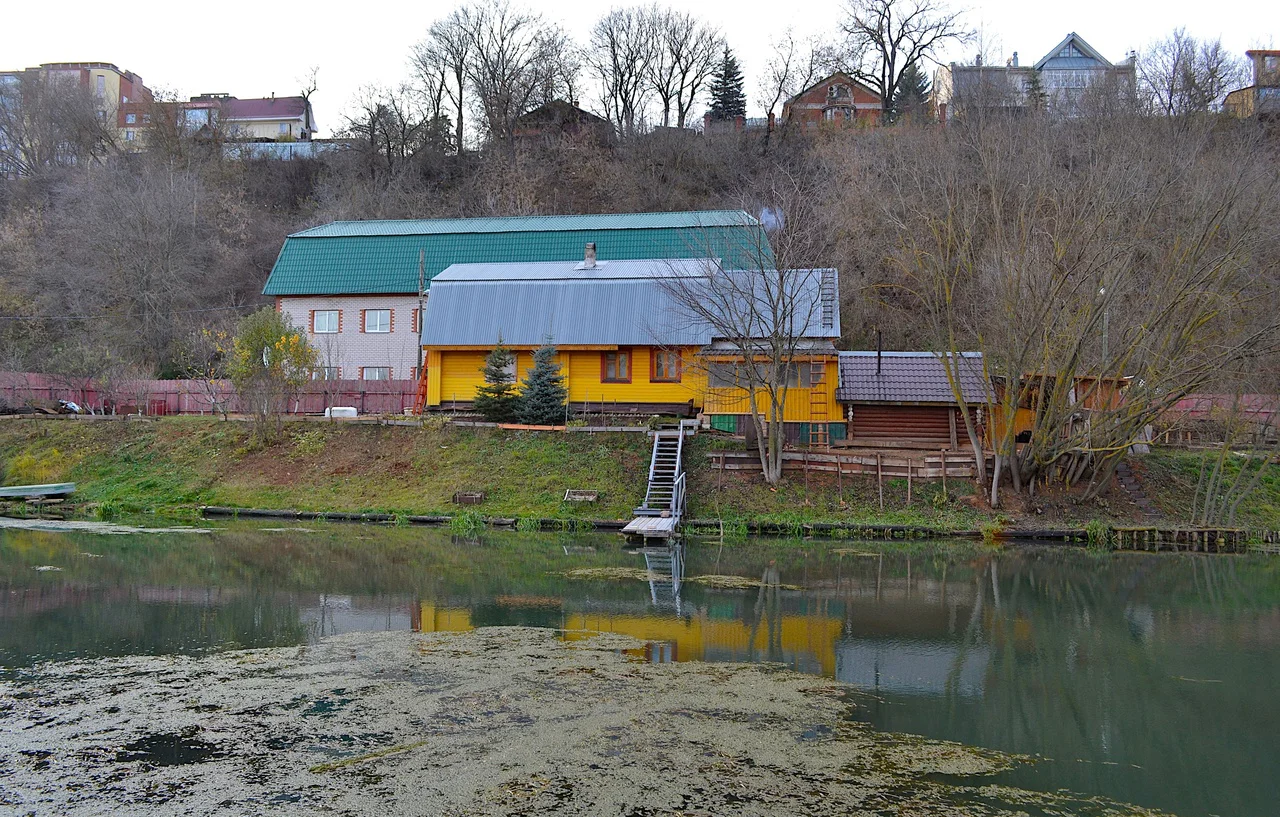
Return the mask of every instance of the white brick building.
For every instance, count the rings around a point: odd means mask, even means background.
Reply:
[[[295,327],[304,329],[308,340],[318,352],[320,370],[316,375],[331,379],[391,380],[417,379],[418,375],[418,297],[414,295],[370,295],[277,296],[276,309],[290,318]]]

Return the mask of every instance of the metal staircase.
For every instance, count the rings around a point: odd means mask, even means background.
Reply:
[[[683,577],[683,554],[679,542],[672,545],[657,547],[646,547],[641,550],[646,562],[652,603],[658,607],[673,607],[678,615],[681,611],[681,585]]]
[[[660,430],[655,432],[646,496],[643,504],[634,510],[635,519],[624,529],[624,533],[637,533],[644,536],[671,537],[678,527],[685,505],[685,475],[682,458],[683,454],[684,427],[672,430]]]

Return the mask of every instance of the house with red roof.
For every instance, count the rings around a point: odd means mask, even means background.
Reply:
[[[185,125],[189,132],[218,128],[231,140],[259,142],[286,142],[311,140],[317,130],[310,101],[304,96],[272,96],[265,98],[240,99],[225,93],[206,93],[192,98],[181,106]]]

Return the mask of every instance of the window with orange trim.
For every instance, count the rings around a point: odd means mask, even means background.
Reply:
[[[681,360],[678,352],[662,350],[653,350],[651,357],[651,363],[650,382],[681,382]]]
[[[631,351],[626,349],[620,349],[616,351],[602,353],[601,360],[601,382],[608,383],[631,383]]]

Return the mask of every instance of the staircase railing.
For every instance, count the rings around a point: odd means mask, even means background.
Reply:
[[[673,483],[673,487],[670,505],[671,516],[678,522],[682,516],[684,507],[686,488],[686,477],[684,472],[682,471]]]

